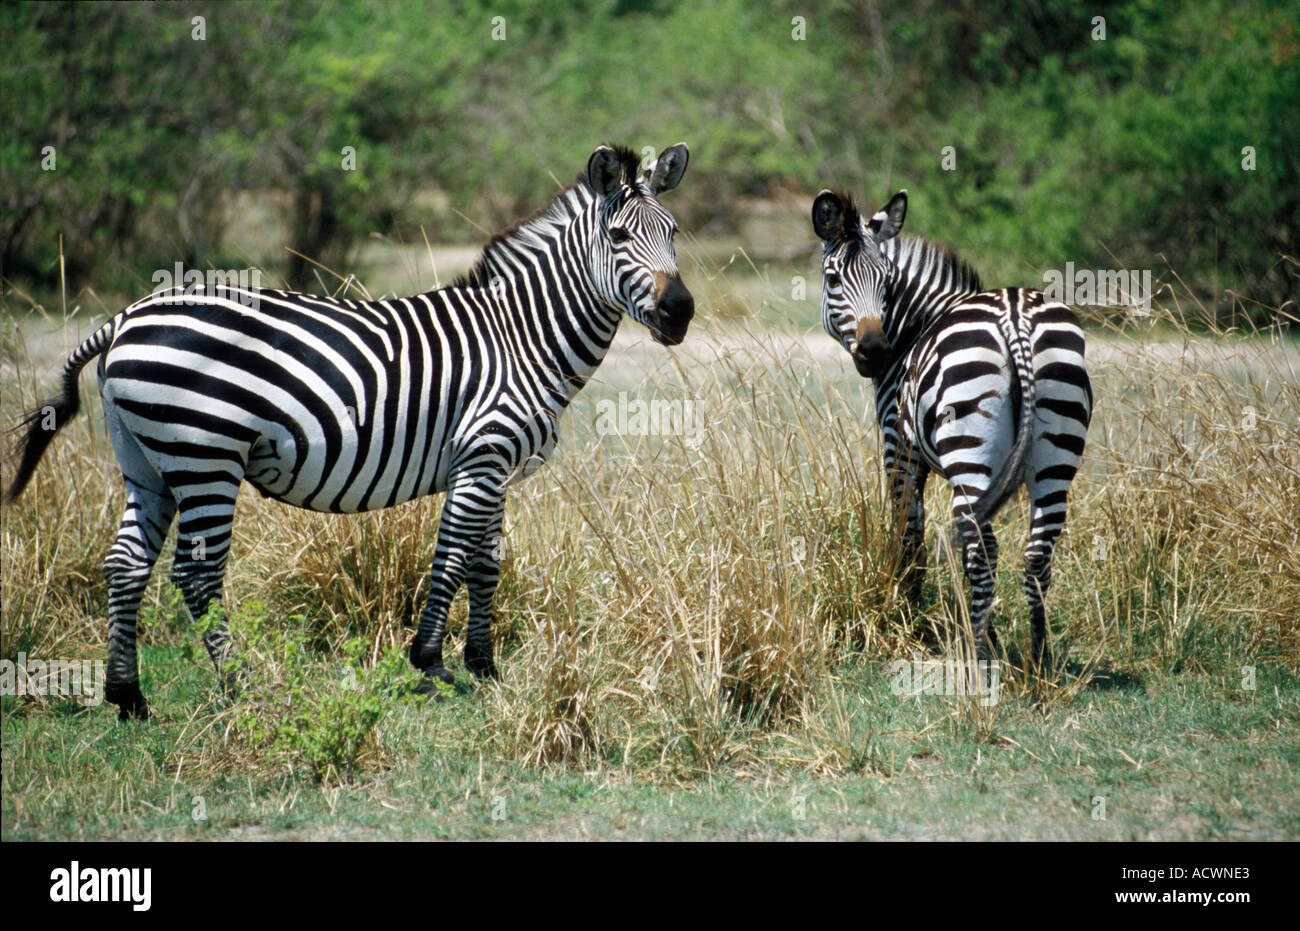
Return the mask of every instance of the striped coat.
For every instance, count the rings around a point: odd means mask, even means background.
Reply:
[[[1052,550],[1064,526],[1068,491],[1082,455],[1092,407],[1091,385],[1084,363],[1084,336],[1071,309],[1031,289],[985,290],[973,270],[945,250],[923,240],[898,236],[906,214],[906,192],[900,192],[879,212],[865,220],[848,196],[824,190],[813,204],[813,226],[823,242],[823,322],[828,332],[845,346],[860,374],[874,382],[877,416],[891,492],[902,519],[908,593],[918,603],[924,571],[924,486],[931,471],[945,477],[953,489],[953,514],[970,589],[972,631],[981,650],[993,636],[988,620],[999,551],[990,520],[1022,484],[1029,490],[1030,534],[1025,553],[1024,587],[1029,604],[1035,658],[1046,658],[1045,594],[1050,583]]]
[[[58,428],[77,414],[79,371],[95,357],[108,428],[127,486],[127,505],[119,533],[103,565],[110,589],[108,695],[126,717],[149,714],[138,683],[135,624],[138,603],[173,519],[179,517],[173,576],[195,618],[221,597],[236,498],[244,481],[269,497],[306,509],[349,513],[387,507],[425,495],[446,492],[429,592],[410,650],[411,661],[431,679],[452,680],[441,656],[448,606],[463,583],[471,599],[464,663],[478,675],[495,676],[490,626],[506,488],[538,469],[555,446],[557,418],[600,364],[624,315],[633,317],[665,345],[681,342],[694,312],[693,298],[679,279],[672,242],[677,225],[657,197],[677,185],[687,164],[688,149],[678,143],[643,173],[630,150],[599,147],[582,175],[540,212],[490,240],[473,271],[450,287],[407,298],[359,301],[233,286],[198,294],[153,294],[116,315],[78,348],[65,365],[62,394],[31,414],[8,501],[19,495]],[[229,634],[219,626],[204,637],[219,671],[229,650]]]

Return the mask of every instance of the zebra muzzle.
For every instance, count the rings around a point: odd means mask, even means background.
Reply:
[[[664,345],[678,345],[683,341],[694,313],[694,302],[693,297],[683,284],[679,275],[669,277],[657,300],[655,308],[648,321],[654,339]]]
[[[871,330],[864,333],[852,352],[852,359],[860,375],[867,378],[877,378],[884,374],[892,358],[892,352],[889,342],[882,331]]]

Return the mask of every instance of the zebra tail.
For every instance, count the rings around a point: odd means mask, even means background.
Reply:
[[[78,347],[65,363],[61,395],[48,400],[26,415],[12,430],[16,431],[27,430],[17,444],[16,454],[19,458],[19,464],[13,480],[3,496],[3,504],[13,503],[26,487],[44,453],[59,430],[80,412],[79,374],[88,362],[103,353],[112,340],[119,317],[115,317],[101,327]]]
[[[1020,312],[1013,320],[1009,312],[1000,322],[1010,353],[1014,376],[1011,389],[1013,397],[1019,399],[1020,413],[1016,436],[1010,453],[1001,471],[972,507],[972,516],[980,528],[993,518],[1021,484],[1032,439],[1036,399],[1036,387],[1033,374],[1025,316]]]

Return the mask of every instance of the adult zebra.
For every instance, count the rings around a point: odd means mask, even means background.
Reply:
[[[557,418],[603,360],[624,313],[644,324],[663,345],[681,343],[694,312],[694,300],[679,278],[673,244],[676,222],[656,198],[677,186],[688,163],[688,148],[671,146],[643,173],[631,150],[601,146],[590,156],[586,172],[538,213],[491,239],[471,272],[450,287],[403,299],[362,302],[271,290],[230,290],[220,294],[155,294],[123,310],[84,342],[65,364],[62,395],[27,417],[19,467],[6,496],[11,502],[22,491],[54,434],[79,411],[78,372],[96,356],[108,430],[129,491],[125,515],[104,567],[110,591],[107,699],[120,706],[120,718],[149,715],[138,681],[135,626],[138,603],[174,516],[180,512],[173,578],[196,619],[221,597],[236,497],[245,479],[266,496],[314,510],[350,513],[391,506],[427,494],[446,491],[431,574],[431,589],[408,655],[425,676],[451,682],[441,651],[449,603],[463,582],[471,599],[464,662],[478,676],[495,676],[490,627],[506,486],[536,470],[554,448]],[[219,673],[229,649],[229,633],[219,628],[204,638]]]
[[[924,485],[931,470],[947,478],[953,489],[953,514],[962,547],[963,566],[971,587],[971,623],[977,645],[984,654],[994,636],[989,621],[998,551],[990,520],[1022,483],[1028,487],[1032,524],[1025,553],[1024,588],[1030,607],[1034,662],[1046,661],[1046,625],[1043,599],[1050,583],[1052,551],[1065,522],[1067,493],[1082,454],[1092,406],[1091,386],[1084,364],[1084,338],[1073,312],[1036,291],[1016,288],[984,290],[972,269],[942,248],[914,237],[898,237],[906,215],[906,191],[898,192],[884,208],[865,222],[849,196],[823,189],[814,200],[811,223],[823,243],[822,315],[825,329],[848,350],[860,375],[873,379],[886,469],[895,506],[906,521],[903,533],[908,593],[917,603],[924,572]]]

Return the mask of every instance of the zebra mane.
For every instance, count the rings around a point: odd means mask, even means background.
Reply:
[[[556,193],[548,203],[530,215],[492,236],[484,246],[481,255],[467,273],[455,279],[449,287],[487,287],[490,283],[493,256],[500,251],[508,251],[516,245],[542,244],[553,238],[553,234],[568,223],[592,202],[595,195],[585,171],[578,174],[573,184]],[[629,147],[611,146],[620,162],[625,185],[623,191],[630,197],[643,196],[646,192],[638,182],[639,160]]]
[[[620,163],[622,176],[625,183],[635,195],[640,196],[643,192],[637,183],[640,172],[640,161],[636,155],[630,148],[620,145],[610,145]],[[584,172],[579,174],[578,178],[580,183],[587,183],[586,173]]]
[[[840,198],[843,206],[843,213],[837,239],[823,243],[823,253],[828,254],[842,245],[846,246],[845,260],[850,262],[864,244],[862,226],[861,212],[852,195],[846,192],[833,190],[830,192]]]
[[[896,266],[899,272],[899,290],[910,290],[913,283],[919,284],[926,294],[917,296],[931,297],[975,293],[983,290],[978,273],[966,262],[946,247],[923,238],[906,235],[901,235],[885,241],[882,245],[883,255]]]

